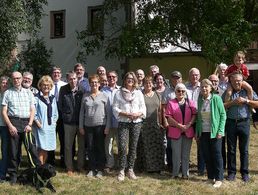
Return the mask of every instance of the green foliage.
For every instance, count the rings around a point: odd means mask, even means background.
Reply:
[[[101,38],[98,34],[92,35],[87,28],[83,31],[78,33],[78,39],[81,44],[81,54],[88,55],[101,50],[105,53],[106,58],[120,57],[134,57],[157,52],[162,48],[172,45],[194,53],[198,47],[202,49],[201,55],[212,64],[223,62],[231,64],[233,53],[238,50],[244,50],[257,35],[257,28],[255,24],[258,20],[258,2],[255,0],[163,0],[133,0],[104,0],[103,17],[106,28]],[[121,24],[120,20],[115,16],[117,12],[124,9],[125,16],[128,20]],[[131,14],[137,17],[130,17]]]
[[[43,11],[42,6],[47,3],[47,0],[0,0],[0,19],[1,17],[0,24],[0,61],[2,65],[8,63],[8,59],[10,55],[11,50],[16,47],[17,35],[22,32],[28,32],[32,34],[40,27],[40,20]]]
[[[48,50],[45,45],[45,43],[43,39],[36,39],[34,40],[29,40],[27,49],[22,52],[21,53],[19,58],[21,62],[22,65],[20,71],[25,72],[23,71],[28,71],[32,73],[34,77],[33,84],[36,86],[38,79],[44,75],[49,75],[51,71],[51,57],[53,52],[52,49]]]

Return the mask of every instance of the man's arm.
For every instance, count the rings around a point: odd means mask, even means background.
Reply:
[[[8,109],[7,111],[7,105],[3,105],[2,108],[2,115],[5,122],[8,127],[10,134],[13,136],[17,135],[17,130],[15,126],[14,127],[10,120],[7,113]]]

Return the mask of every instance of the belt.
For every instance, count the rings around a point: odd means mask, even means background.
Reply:
[[[233,121],[237,123],[238,122],[242,122],[250,120],[248,119],[250,118],[246,118],[232,119],[229,118],[227,119]]]
[[[7,116],[11,119],[17,120],[28,121],[30,119],[28,118],[23,118],[11,116]]]

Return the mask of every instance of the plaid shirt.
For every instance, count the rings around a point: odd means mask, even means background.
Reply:
[[[30,116],[30,110],[32,106],[35,106],[35,101],[34,96],[30,89],[26,89],[22,88],[19,90],[15,89],[17,88],[11,87],[13,88],[8,89],[4,94],[2,102],[2,106],[7,106],[8,116],[10,116],[22,118],[29,118]]]

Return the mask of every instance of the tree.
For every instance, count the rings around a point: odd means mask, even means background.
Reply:
[[[8,63],[11,52],[16,46],[16,42],[18,34],[24,32],[28,32],[32,34],[38,30],[40,26],[40,20],[43,13],[43,7],[47,2],[47,0],[0,0],[0,19],[1,17],[0,24],[0,61],[2,65]]]
[[[22,51],[19,57],[21,65],[21,69],[19,69],[23,72],[28,71],[32,73],[34,78],[33,81],[35,87],[37,83],[40,78],[44,75],[48,75],[51,71],[51,61],[52,53],[53,53],[52,49],[48,50],[45,45],[45,43],[43,39],[32,39],[28,42],[27,49],[23,51]]]
[[[99,50],[104,50],[106,58],[136,57],[147,54],[158,52],[160,48],[168,47],[170,45],[179,47],[194,54],[197,48],[201,48],[201,54],[209,63],[213,64],[222,62],[231,63],[233,54],[238,50],[242,50],[247,47],[257,34],[257,26],[254,25],[258,17],[258,2],[255,0],[133,0],[104,0],[103,13],[102,18],[106,25],[105,33],[101,35],[97,34],[93,35],[88,28],[78,33],[78,39],[81,43],[82,53],[85,55],[93,54]],[[121,25],[118,18],[115,17],[115,13],[123,8],[129,19]],[[136,17],[130,17],[132,12]]]

